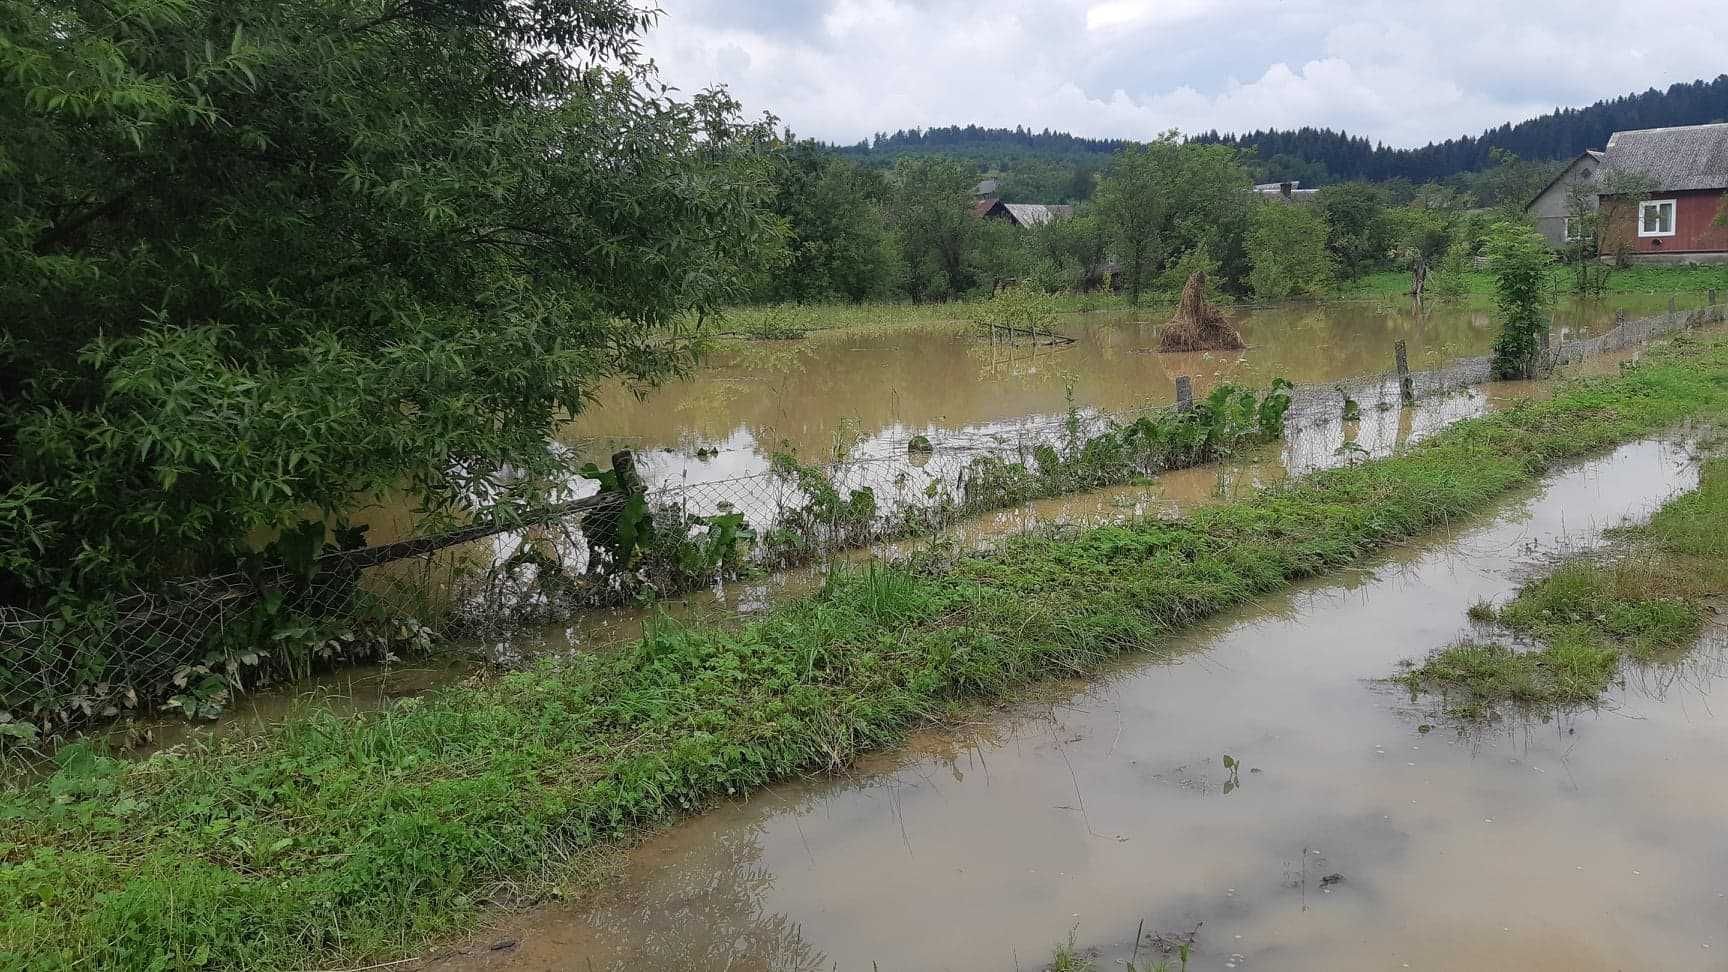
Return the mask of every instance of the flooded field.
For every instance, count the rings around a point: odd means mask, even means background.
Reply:
[[[625,872],[598,901],[529,913],[431,969],[1029,970],[1043,968],[1054,944],[1070,936],[1105,967],[1197,930],[1192,969],[1722,969],[1728,944],[1728,843],[1718,819],[1728,800],[1728,718],[1715,691],[1724,662],[1721,631],[1683,665],[1638,671],[1603,709],[1463,732],[1382,678],[1469,631],[1464,611],[1478,599],[1505,597],[1522,577],[1557,554],[1600,545],[1604,528],[1642,516],[1697,481],[1696,459],[1684,444],[1646,440],[1557,476],[1486,517],[1362,571],[1270,598],[1175,639],[1163,658],[1143,659],[1091,684],[1053,688],[1044,701],[988,716],[965,732],[933,734],[846,777],[773,788],[679,825],[635,851]]]
[[[1395,342],[1407,342],[1412,368],[1420,370],[1488,352],[1496,332],[1486,305],[1462,304],[1363,301],[1232,309],[1249,349],[1222,354],[1157,354],[1156,331],[1168,309],[1068,315],[1057,328],[1076,342],[1063,348],[991,342],[963,327],[814,332],[804,340],[733,343],[717,349],[694,376],[638,397],[614,388],[561,432],[562,443],[601,464],[615,449],[634,448],[649,485],[706,482],[764,471],[771,453],[790,450],[809,460],[830,457],[838,445],[851,457],[893,455],[911,435],[984,434],[1060,419],[1071,398],[1078,406],[1110,414],[1174,401],[1176,376],[1192,376],[1198,396],[1221,382],[1263,388],[1278,376],[1303,385],[1391,371]],[[1666,297],[1623,295],[1609,301],[1564,303],[1555,309],[1554,340],[1594,335],[1612,326],[1617,309],[1633,317],[1666,309]]]

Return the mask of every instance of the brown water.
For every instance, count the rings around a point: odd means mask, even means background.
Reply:
[[[1043,705],[1019,707],[961,733],[926,734],[901,753],[858,767],[847,777],[776,787],[686,822],[642,846],[612,891],[585,905],[549,908],[514,920],[430,967],[540,970],[994,970],[1039,969],[1070,932],[1106,966],[1154,947],[1149,935],[1200,930],[1191,969],[1720,969],[1728,966],[1728,716],[1714,698],[1725,647],[1719,636],[1683,665],[1638,671],[1604,708],[1462,732],[1379,677],[1469,632],[1464,611],[1478,599],[1505,597],[1527,573],[1560,552],[1598,546],[1604,528],[1641,516],[1696,481],[1696,465],[1686,447],[1644,441],[1556,477],[1492,515],[1362,570],[1261,601],[1175,640],[1160,659],[1141,657],[1095,683],[1054,688]],[[1242,762],[1234,776],[1221,763],[1226,753]]]
[[[1190,375],[1200,396],[1220,382],[1263,388],[1276,376],[1306,385],[1392,370],[1395,342],[1406,341],[1413,369],[1422,370],[1490,351],[1496,329],[1485,305],[1360,301],[1233,309],[1249,348],[1222,354],[1155,354],[1160,312],[1070,314],[1057,328],[1076,342],[1059,348],[992,342],[962,328],[814,332],[804,340],[723,345],[687,380],[669,384],[639,399],[621,387],[603,393],[595,406],[564,426],[561,442],[601,464],[617,448],[635,448],[649,485],[707,482],[762,472],[771,453],[790,449],[808,461],[830,457],[838,445],[851,458],[903,454],[907,437],[925,433],[939,444],[957,435],[985,435],[1058,420],[1069,403],[1110,414],[1174,401],[1176,376]],[[1594,335],[1612,326],[1616,309],[1635,317],[1666,307],[1666,297],[1622,295],[1612,301],[1564,303],[1555,311],[1555,340]],[[698,449],[717,453],[697,459]]]

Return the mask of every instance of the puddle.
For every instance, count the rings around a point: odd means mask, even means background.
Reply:
[[[1173,935],[1202,924],[1190,969],[1721,968],[1728,945],[1728,840],[1719,817],[1728,800],[1728,717],[1712,699],[1722,646],[1700,650],[1686,667],[1634,676],[1604,709],[1461,735],[1377,677],[1465,633],[1470,603],[1509,592],[1521,573],[1563,550],[1598,546],[1603,531],[1696,484],[1697,469],[1682,446],[1643,441],[1560,475],[1486,518],[1361,570],[1264,600],[1177,639],[1169,662],[1139,660],[1040,705],[1022,705],[963,734],[925,734],[899,753],[857,766],[849,776],[775,787],[683,823],[639,848],[613,891],[589,905],[551,907],[508,921],[470,950],[429,964],[435,969],[1038,970],[1071,931],[1104,969],[1133,954],[1136,930]]]

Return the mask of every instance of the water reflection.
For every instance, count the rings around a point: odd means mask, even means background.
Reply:
[[[638,398],[622,387],[602,392],[596,405],[561,429],[560,440],[597,461],[621,447],[640,450],[644,473],[653,484],[707,483],[761,471],[774,451],[791,450],[809,460],[832,455],[837,443],[856,456],[894,456],[912,434],[995,431],[1060,419],[1071,388],[1077,402],[1110,414],[1172,402],[1176,376],[1191,375],[1200,396],[1222,381],[1262,388],[1277,376],[1305,385],[1388,371],[1399,339],[1409,344],[1411,367],[1421,370],[1489,351],[1494,330],[1486,308],[1469,305],[1364,301],[1246,308],[1236,311],[1249,349],[1238,353],[1157,354],[1153,351],[1157,324],[1135,313],[1072,314],[1059,327],[1077,341],[1063,348],[985,341],[961,329],[815,333],[803,341],[730,345],[717,350],[696,375]],[[1656,297],[1623,296],[1610,303],[1566,302],[1555,316],[1558,338],[1597,334],[1611,326],[1616,309],[1635,314],[1660,308]]]
[[[806,954],[756,950],[747,934],[765,915],[838,970],[1036,968],[1072,927],[1105,965],[1130,956],[1137,931],[1201,929],[1192,969],[1354,970],[1425,966],[1534,969],[1710,967],[1703,943],[1721,949],[1728,855],[1718,811],[1728,800],[1728,720],[1711,701],[1721,655],[1652,676],[1650,695],[1634,681],[1604,712],[1567,713],[1550,725],[1501,725],[1473,740],[1419,728],[1431,724],[1378,676],[1459,636],[1469,604],[1505,593],[1552,555],[1600,546],[1605,530],[1696,484],[1696,466],[1684,447],[1641,442],[1555,478],[1492,519],[1475,521],[1356,573],[1306,585],[1171,639],[1162,663],[1126,662],[1120,671],[986,720],[989,732],[866,762],[845,779],[780,787],[686,823],[644,847],[614,900],[540,914],[511,929],[527,950],[537,941],[565,943],[501,968],[724,968],[772,969]],[[711,870],[735,866],[753,896],[741,920],[730,904],[700,911],[687,899],[715,882]]]

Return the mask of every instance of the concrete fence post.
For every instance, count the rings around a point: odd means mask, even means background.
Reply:
[[[1184,375],[1176,378],[1176,404],[1178,411],[1184,413],[1192,411],[1193,407],[1193,397],[1192,382],[1189,376]]]
[[[1707,305],[1714,307],[1717,302],[1717,291],[1714,287],[1708,290],[1707,297]]]
[[[1395,366],[1400,385],[1400,392],[1403,403],[1407,405],[1411,404],[1415,401],[1413,380],[1409,369],[1407,347],[1405,340],[1398,340],[1395,345]]]
[[[1668,303],[1668,314],[1671,316],[1677,312],[1677,297],[1671,293]]]

